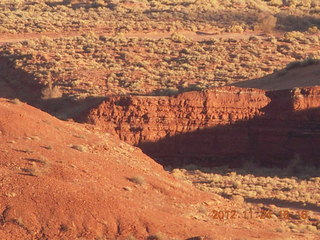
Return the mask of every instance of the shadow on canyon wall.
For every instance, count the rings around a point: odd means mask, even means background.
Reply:
[[[200,166],[213,167],[227,165],[231,167],[240,167],[250,161],[258,166],[275,167],[280,167],[284,168],[294,164],[296,173],[300,172],[300,166],[311,166],[320,167],[320,107],[303,108],[300,110],[294,109],[295,96],[288,90],[275,91],[266,92],[267,97],[271,99],[270,103],[262,109],[263,116],[257,116],[249,120],[243,120],[228,124],[202,128],[194,131],[164,137],[154,142],[141,142],[138,146],[147,154],[165,166],[182,166],[190,163],[194,163]],[[105,100],[105,97],[97,98],[88,98],[80,100],[75,100],[69,97],[63,97],[51,99],[42,99],[42,86],[35,83],[33,76],[21,70],[11,67],[7,58],[0,57],[0,97],[17,98],[62,119],[68,119],[85,110],[95,107]]]
[[[294,99],[288,90],[281,91],[267,92],[268,96],[271,100],[270,104],[263,108],[264,115],[246,121],[242,120],[232,124],[216,126],[185,133],[165,137],[155,142],[142,142],[139,146],[144,152],[164,165],[168,165],[177,167],[192,163],[200,166],[213,167],[227,165],[230,167],[240,167],[251,161],[257,166],[266,167],[275,167],[286,168],[294,165],[294,170],[297,174],[305,165],[320,168],[320,109],[319,107],[296,111],[293,107],[293,103]]]

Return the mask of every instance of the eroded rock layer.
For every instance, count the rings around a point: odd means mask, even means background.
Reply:
[[[267,92],[263,90],[232,87],[222,87],[196,92],[189,92],[170,97],[121,96],[109,98],[97,107],[91,110],[80,120],[101,126],[104,130],[115,134],[128,143],[139,146],[149,155],[166,164],[184,164],[188,162],[195,162],[205,165],[219,165],[223,164],[238,165],[243,161],[252,160],[269,164],[287,165],[292,159],[299,160],[304,160],[316,163],[320,156],[320,151],[318,147],[320,142],[320,87],[297,88],[292,90],[283,90]]]

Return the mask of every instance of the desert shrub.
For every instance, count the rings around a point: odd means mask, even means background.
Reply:
[[[19,105],[20,103],[21,105],[21,101],[19,99],[15,98],[8,101],[10,102],[10,103]]]
[[[284,34],[284,40],[290,42],[294,42],[295,40],[299,40],[301,41],[305,39],[305,37],[304,33],[297,31],[290,31],[292,32],[288,32]]]
[[[296,7],[299,3],[300,0],[287,0],[285,1],[287,6],[294,7]]]
[[[228,30],[228,32],[236,33],[240,33],[244,32],[244,30],[242,26],[238,25],[235,25],[231,26]]]
[[[141,185],[145,182],[145,180],[143,176],[138,175],[136,176],[135,176],[128,178],[128,180],[136,184]]]
[[[171,40],[174,42],[178,43],[182,43],[187,41],[187,38],[183,35],[175,32],[175,34],[174,32],[171,36]]]
[[[312,26],[308,28],[307,32],[310,34],[316,34],[320,32],[319,28],[316,26]]]
[[[169,238],[163,234],[161,233],[156,233],[158,234],[153,234],[148,236],[147,239],[148,240],[168,240]]]
[[[271,32],[276,26],[277,21],[277,17],[276,17],[272,15],[262,15],[258,17],[258,22],[254,27],[255,30],[258,31]]]
[[[165,88],[161,88],[154,90],[151,94],[151,95],[156,96],[173,96],[178,94],[179,92],[179,90],[175,88],[169,87]],[[161,84],[161,86],[164,85],[168,85],[168,86],[171,84]]]
[[[87,152],[88,150],[88,148],[86,146],[82,145],[71,145],[70,147],[81,152]]]
[[[94,0],[92,4],[90,5],[93,7],[100,7],[105,6],[105,1],[103,0]]]
[[[320,63],[320,58],[310,57],[302,61],[296,61],[289,63],[286,67],[287,70],[292,69],[298,67],[302,67],[311,65]]]
[[[292,7],[296,7],[301,6],[306,7],[310,7],[312,3],[312,0],[286,0],[286,5]]]
[[[283,4],[283,0],[270,0],[269,3],[271,6],[282,6]]]
[[[59,87],[57,86],[52,86],[52,84],[50,84],[46,86],[42,89],[41,93],[42,95],[42,99],[47,99],[60,98],[64,95],[63,94]]]
[[[0,6],[4,6],[6,17],[0,15],[0,18],[4,21],[0,24],[1,32],[37,32],[75,30],[87,28],[102,27],[106,27],[112,32],[145,31],[171,31],[184,30],[199,31],[212,28],[218,26],[222,28],[240,21],[245,23],[245,28],[252,28],[252,16],[255,12],[259,11],[275,13],[281,10],[276,7],[281,7],[284,1],[287,6],[291,6],[293,10],[297,7],[305,15],[309,14],[310,7],[316,8],[319,4],[317,0],[278,0],[236,1],[232,0],[224,1],[213,0],[209,1],[182,1],[171,3],[164,1],[145,1],[141,3],[138,1],[132,1],[134,7],[127,5],[128,1],[87,0],[88,1],[72,0],[63,0],[61,4],[55,4],[60,1],[35,1],[32,5],[22,1],[11,1]],[[230,14],[226,15],[224,11],[226,7],[230,10],[235,10],[236,4],[240,4],[246,8],[245,14],[241,14],[241,19],[239,19],[239,14]]]
[[[125,94],[170,95],[189,89],[196,90],[223,85],[237,81],[264,76],[277,68],[284,68],[292,57],[297,60],[306,58],[311,50],[319,46],[319,37],[307,35],[298,32],[299,36],[303,36],[302,41],[292,37],[297,33],[287,33],[287,37],[292,39],[295,44],[288,44],[289,39],[266,36],[254,37],[247,39],[212,39],[204,41],[190,41],[185,37],[174,34],[173,38],[148,39],[142,38],[129,38],[122,34],[118,34],[113,37],[99,36],[92,34],[85,34],[81,36],[67,38],[31,40],[22,43],[0,46],[0,55],[8,59],[13,67],[22,70],[36,78],[31,79],[41,86],[46,86],[42,93],[44,99],[66,96],[82,97],[90,95],[103,96],[110,94]],[[51,80],[55,88],[47,85]],[[96,81],[91,81],[93,76]],[[257,71],[252,71],[253,67]],[[279,62],[283,63],[280,67]]]

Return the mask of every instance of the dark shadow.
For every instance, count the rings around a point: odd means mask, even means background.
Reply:
[[[149,10],[143,11],[144,15],[151,19],[161,20],[166,21],[171,20],[169,21],[181,20],[185,22],[209,22],[219,27],[229,27],[233,25],[240,25],[244,24],[252,26],[256,24],[259,18],[259,15],[256,10],[248,9],[242,11],[236,10],[221,10],[191,11],[179,11],[167,9],[165,10],[151,9],[147,9]],[[153,13],[160,13],[160,16],[154,17]]]
[[[12,3],[0,3],[0,8],[1,10],[10,9],[12,12],[12,10],[16,10],[18,9],[17,6],[22,5],[22,3],[18,1],[15,4],[14,1],[10,2]],[[25,7],[31,6],[36,4],[38,3],[32,2],[24,2],[23,5]]]
[[[181,93],[193,91],[198,91],[203,89],[195,84],[192,84],[187,87],[179,86],[178,89],[164,88],[157,89],[146,95],[149,96],[173,96]]]
[[[39,159],[31,158],[25,158],[25,160],[31,162],[42,163],[42,164],[46,162],[47,161]]]
[[[0,60],[0,98],[7,98],[12,99],[16,98],[33,106],[49,113],[63,120],[72,118],[85,110],[99,105],[107,97],[89,97],[79,100],[69,96],[65,96],[58,98],[44,99],[42,96],[42,91],[46,86],[37,83],[35,76],[23,70],[14,67],[13,63],[9,60],[12,56],[5,57],[1,55]],[[22,57],[29,57],[27,56],[19,56]]]
[[[111,9],[115,7],[116,7],[115,4],[110,3],[108,4],[90,3],[72,3],[72,1],[57,1],[55,2],[46,2],[47,5],[51,7],[54,7],[62,5],[65,6],[69,6],[73,9],[77,9],[82,8],[86,9],[102,7],[106,7]]]
[[[55,98],[51,99],[43,100],[39,104],[35,105],[42,110],[47,112],[52,115],[62,120],[64,120],[71,119],[85,111],[92,108],[96,107],[106,99],[108,97],[87,97],[84,99],[76,100],[71,97],[63,97],[61,98]]]
[[[303,210],[310,211],[315,211],[320,212],[320,207],[315,204],[310,203],[294,202],[286,200],[275,199],[267,198],[258,198],[260,199],[252,198],[245,198],[245,202],[249,203],[258,204],[270,205],[274,205],[281,208],[287,208]],[[220,195],[224,197],[224,198],[231,199],[232,195],[222,194]],[[290,216],[293,218],[297,217],[298,216]],[[263,210],[267,210],[269,209],[265,209]],[[297,219],[298,220],[300,218],[297,218]]]
[[[143,142],[138,145],[145,153],[163,165],[167,166],[180,167],[190,164],[194,164],[204,167],[227,166],[231,168],[243,167],[249,163],[253,164],[252,170],[260,167],[275,168],[290,168],[292,177],[303,173],[304,167],[320,168],[320,108],[313,108],[300,111],[294,111],[293,106],[294,98],[289,90],[278,90],[280,91],[267,92],[267,96],[271,99],[271,103],[263,109],[264,115],[245,121],[239,121],[232,124],[216,126],[185,133],[165,137],[158,141],[154,142]],[[320,171],[315,171],[317,176],[320,176]]]
[[[33,151],[29,150],[17,149],[13,149],[14,151],[24,153],[33,153]]]
[[[177,20],[183,20],[189,22],[206,22],[215,23],[216,26],[228,28],[233,25],[247,25],[253,27],[256,25],[260,25],[260,30],[266,29],[270,29],[270,26],[264,26],[269,24],[271,24],[262,20],[263,16],[269,15],[265,12],[260,11],[256,9],[243,9],[243,11],[235,10],[225,10],[221,11],[213,10],[208,10],[203,12],[199,12],[195,11],[194,12],[176,11],[170,9],[166,10],[149,9],[149,10],[144,11],[144,14],[151,19],[156,18],[151,14],[156,13],[163,13],[163,20],[171,19],[172,21]],[[277,19],[276,29],[284,31],[306,31],[309,27],[314,26],[320,27],[320,20],[318,17],[310,15],[294,15],[290,14],[285,11],[281,11],[279,14],[274,15]],[[161,21],[162,17],[158,17],[160,19]]]
[[[312,16],[301,16],[286,14],[284,13],[280,13],[276,15],[277,19],[277,29],[288,32],[293,31],[306,31],[312,26],[316,26],[320,27],[320,18]]]
[[[314,211],[320,212],[320,206],[319,208],[316,204],[306,203],[294,202],[286,200],[275,199],[265,198],[253,199],[255,198],[245,198],[245,201],[248,203],[260,204],[270,205],[274,205],[281,208],[292,208],[301,210]]]
[[[32,169],[24,168],[20,169],[24,172],[20,173],[17,174],[21,175],[30,176],[35,177],[36,176],[32,171]]]
[[[310,86],[316,86],[320,84],[319,79],[320,61],[312,58],[308,58],[302,61],[291,62],[284,68],[268,75],[259,78],[242,81],[229,84],[229,86],[233,86],[251,88],[258,88],[266,90],[270,90],[291,89],[298,87]]]
[[[0,93],[0,97],[18,98],[23,101],[28,102],[33,102],[36,100],[41,98],[41,86],[35,83],[35,76],[28,73],[23,70],[15,68],[13,62],[9,59],[14,58],[24,58],[24,57],[28,58],[30,56],[26,55],[20,56],[11,55],[7,57],[1,56],[0,59],[0,82],[1,86]]]
[[[51,2],[45,2],[47,5],[51,7],[55,7],[61,5],[68,5],[64,3],[63,4],[63,0],[59,1]]]

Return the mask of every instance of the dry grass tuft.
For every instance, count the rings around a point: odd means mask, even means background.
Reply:
[[[128,236],[127,236],[125,240],[136,240],[136,238],[134,236],[130,235]]]
[[[148,236],[147,239],[148,240],[168,240],[169,238],[163,234],[161,233],[156,233],[158,234],[153,234]]]
[[[136,184],[142,185],[145,181],[144,177],[142,176],[136,175],[138,176],[135,176],[127,179],[130,181]]]
[[[81,152],[87,152],[88,150],[88,148],[86,146],[82,145],[73,145],[70,147]]]
[[[59,88],[60,87],[55,86],[51,87],[53,86],[47,86],[41,91],[42,95],[42,99],[46,100],[49,99],[60,98],[64,95],[63,94]]]
[[[255,26],[254,29],[258,31],[263,31],[268,33],[273,31],[272,30],[275,28],[277,22],[277,18],[275,16],[271,15],[261,15],[258,20],[258,22]]]
[[[10,103],[19,105],[20,103],[21,105],[21,101],[17,98],[9,100]]]
[[[41,176],[45,174],[49,171],[50,167],[50,164],[47,158],[43,156],[41,156],[37,158],[29,158],[25,160],[29,160],[27,161],[31,162],[31,166],[26,168],[24,168],[20,169],[24,172],[23,174],[31,176],[37,176],[37,177]]]

